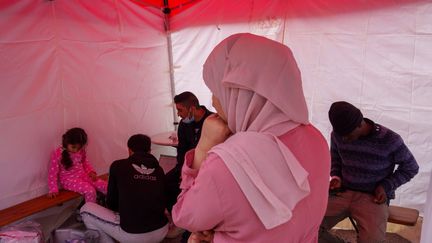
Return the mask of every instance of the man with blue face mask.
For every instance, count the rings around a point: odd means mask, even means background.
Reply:
[[[174,96],[174,102],[176,106],[178,116],[182,118],[179,124],[178,131],[177,162],[177,166],[180,171],[184,161],[184,157],[185,153],[191,149],[195,148],[198,142],[201,135],[201,129],[204,121],[208,116],[212,114],[205,106],[200,105],[198,99],[193,93],[187,91]]]
[[[212,114],[205,106],[200,105],[198,99],[193,93],[187,91],[174,96],[174,102],[176,106],[178,116],[181,118],[178,128],[177,137],[178,135],[177,158],[177,164],[172,170],[167,173],[167,182],[169,195],[168,202],[168,210],[171,211],[172,206],[176,203],[177,197],[181,191],[179,187],[180,183],[181,170],[183,165],[186,152],[196,147],[201,135],[201,130],[205,119]]]

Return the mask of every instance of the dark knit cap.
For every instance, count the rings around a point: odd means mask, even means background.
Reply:
[[[351,104],[347,102],[343,101],[339,101],[332,104],[328,113],[330,122],[332,123],[333,131],[339,135],[343,136],[348,134],[352,132],[355,128],[359,126],[363,119],[363,116],[360,110]]]

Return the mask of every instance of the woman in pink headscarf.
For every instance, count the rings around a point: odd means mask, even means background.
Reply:
[[[302,89],[300,72],[289,48],[277,42],[250,34],[237,34],[227,38],[216,46],[205,62],[203,73],[204,81],[213,94],[213,105],[218,113],[205,121],[201,138],[197,147],[186,154],[182,174],[181,193],[173,210],[173,221],[177,226],[193,232],[190,241],[197,239],[221,242],[317,242],[318,230],[326,209],[328,195],[330,158],[327,144],[320,132],[308,122],[308,112]]]

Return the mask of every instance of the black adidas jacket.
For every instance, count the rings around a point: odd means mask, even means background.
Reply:
[[[107,198],[107,207],[114,211],[119,212],[120,216],[120,225],[123,230],[129,233],[146,233],[160,228],[166,225],[168,221],[164,213],[166,206],[166,198],[165,175],[157,160],[153,155],[146,153],[135,153],[126,159],[114,161],[110,167]]]

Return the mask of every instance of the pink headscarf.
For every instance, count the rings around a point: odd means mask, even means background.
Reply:
[[[229,128],[234,134],[223,143],[214,147],[209,151],[219,155],[227,166],[242,190],[257,215],[266,228],[270,229],[289,221],[292,216],[292,211],[297,203],[309,194],[310,190],[307,173],[289,149],[277,137],[302,124],[308,124],[308,112],[302,89],[300,72],[290,49],[284,45],[266,38],[250,34],[236,34],[227,38],[217,45],[207,59],[204,65],[203,75],[204,81],[215,97],[219,99],[226,115]]]

